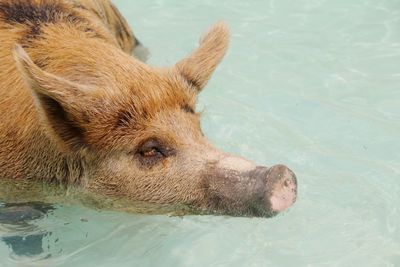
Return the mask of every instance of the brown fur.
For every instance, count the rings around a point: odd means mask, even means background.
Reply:
[[[128,55],[137,42],[128,26],[115,7],[107,0],[0,0],[0,109],[0,177],[11,179],[40,179],[45,181],[79,185],[93,191],[140,200],[163,203],[194,203],[198,206],[211,206],[207,201],[207,183],[204,179],[211,167],[224,155],[209,144],[202,134],[198,114],[194,113],[197,94],[205,85],[227,49],[229,33],[226,26],[221,23],[215,25],[204,37],[199,48],[172,68],[161,69],[148,66]],[[150,156],[156,151],[142,151],[149,140],[154,140],[163,152],[162,158]]]
[[[76,7],[93,12],[104,24],[115,37],[122,50],[130,54],[136,46],[140,44],[138,40],[135,38],[131,29],[116,7],[108,0],[70,0],[74,5]]]

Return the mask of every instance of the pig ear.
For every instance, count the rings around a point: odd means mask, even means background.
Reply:
[[[213,72],[224,56],[227,50],[229,43],[229,30],[226,24],[219,22],[212,26],[204,35],[201,39],[199,47],[190,55],[176,64],[176,67],[182,76],[194,87],[199,91],[201,91],[207,83]]]
[[[17,64],[17,68],[22,72],[22,77],[28,87],[31,91],[34,98],[35,105],[47,129],[51,136],[63,149],[72,150],[76,150],[80,148],[84,145],[84,131],[82,126],[85,120],[81,107],[79,103],[84,97],[84,91],[82,86],[46,72],[39,68],[20,45],[16,45],[13,52]]]

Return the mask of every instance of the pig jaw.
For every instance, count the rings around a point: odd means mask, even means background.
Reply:
[[[269,168],[255,165],[247,160],[238,157],[228,156],[218,161],[208,172],[204,179],[206,186],[206,204],[207,208],[214,212],[233,215],[248,216],[262,216],[269,217],[287,209],[296,201],[297,191],[297,180],[295,174],[284,165],[276,165]]]

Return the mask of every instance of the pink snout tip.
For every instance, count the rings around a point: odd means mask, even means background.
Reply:
[[[283,165],[277,165],[272,167],[271,167],[267,175],[267,188],[270,188],[267,193],[267,201],[269,201],[270,208],[274,212],[279,212],[283,211],[287,209],[296,201],[297,195],[297,180],[295,175],[290,169]]]

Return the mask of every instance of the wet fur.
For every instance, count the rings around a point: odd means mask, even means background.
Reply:
[[[66,182],[74,182],[80,180],[85,166],[80,160],[76,160],[74,155],[64,155],[56,149],[38,124],[38,119],[33,110],[33,102],[30,92],[26,90],[20,74],[15,67],[15,61],[11,53],[15,44],[22,44],[28,51],[36,49],[41,56],[33,57],[37,65],[44,67],[53,64],[48,61],[56,61],[48,58],[45,43],[54,39],[68,43],[68,38],[81,38],[82,44],[87,39],[96,39],[128,52],[132,51],[136,44],[132,32],[113,5],[108,1],[87,0],[79,3],[70,1],[22,0],[0,0],[0,56],[2,64],[0,71],[0,109],[2,113],[0,117],[2,122],[0,136],[1,176],[16,178],[54,180]],[[54,104],[55,116],[64,116],[63,111]],[[58,51],[60,58],[65,57],[65,53]],[[116,29],[124,32],[116,34]],[[69,36],[65,39],[64,34]]]
[[[228,30],[224,24],[217,24],[204,37],[199,48],[171,68],[156,68],[148,66],[128,55],[138,42],[116,8],[107,0],[0,0],[0,122],[0,174],[3,179],[31,179],[68,184],[78,184],[90,190],[109,195],[124,196],[140,200],[165,203],[177,202],[195,203],[199,206],[209,206],[204,176],[221,154],[207,142],[200,129],[199,116],[194,112],[197,94],[205,85],[226,51],[228,44]],[[175,157],[168,158],[159,165],[151,167],[134,160],[137,147],[147,138],[158,138],[168,147],[173,147],[177,152]]]

